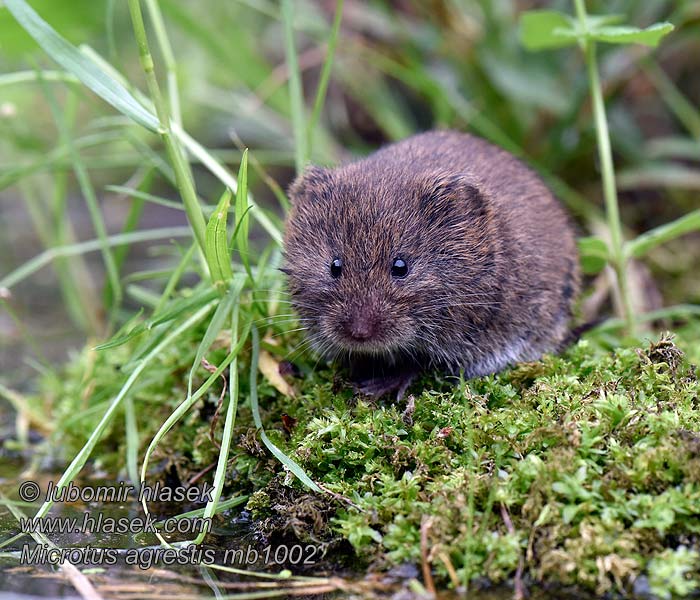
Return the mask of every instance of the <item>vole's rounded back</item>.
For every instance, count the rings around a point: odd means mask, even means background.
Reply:
[[[537,359],[543,352],[555,350],[567,334],[572,303],[580,282],[574,232],[563,209],[537,175],[509,153],[471,135],[443,131],[423,133],[386,147],[364,159],[335,169],[309,168],[291,187],[292,206],[286,226],[285,255],[292,301],[317,350],[333,358],[368,359],[382,365],[411,363],[418,368],[438,368],[473,376],[495,372],[514,362]]]

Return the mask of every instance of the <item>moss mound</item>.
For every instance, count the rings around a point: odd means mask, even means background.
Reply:
[[[413,387],[414,394],[399,404],[355,397],[331,369],[311,370],[293,383],[301,390],[295,399],[282,397],[263,379],[259,390],[265,426],[271,438],[332,494],[314,498],[258,443],[243,388],[228,482],[230,493],[253,493],[249,502],[261,533],[282,532],[300,538],[350,543],[362,563],[378,569],[421,560],[422,550],[441,580],[459,585],[481,577],[503,582],[518,572],[536,580],[578,585],[598,593],[650,589],[659,596],[692,593],[700,577],[700,385],[692,362],[698,359],[698,345],[665,336],[646,346],[603,351],[583,340],[562,356],[517,366],[499,375],[466,381],[426,380]],[[84,440],[92,418],[97,420],[118,375],[118,353],[86,354],[72,365],[64,379],[50,381],[40,400],[52,395],[56,429],[53,439],[69,456]],[[139,407],[142,448],[184,394],[186,375],[201,332],[193,331],[189,339],[166,355],[135,391],[132,399]],[[217,392],[209,395],[186,420],[167,435],[154,466],[153,477],[174,473],[183,482],[215,461],[217,450],[209,438],[210,423],[218,399]],[[123,467],[123,428],[117,420],[102,446],[100,466],[115,471]],[[215,365],[217,353],[207,357]]]

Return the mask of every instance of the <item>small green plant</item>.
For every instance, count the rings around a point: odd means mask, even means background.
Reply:
[[[596,237],[584,238],[580,243],[583,268],[586,273],[598,273],[607,263],[613,267],[616,277],[616,287],[619,294],[622,315],[628,334],[635,334],[636,322],[627,275],[628,259],[641,257],[654,247],[691,231],[700,229],[700,210],[696,210],[672,222],[651,230],[632,240],[625,241],[619,211],[614,167],[603,94],[596,56],[596,46],[598,42],[616,44],[640,44],[655,47],[666,34],[673,30],[673,24],[666,22],[654,24],[644,29],[619,24],[624,19],[619,15],[587,15],[584,0],[575,0],[576,18],[556,11],[536,10],[525,12],[521,20],[521,35],[523,43],[530,50],[550,49],[578,45],[583,53],[588,75],[597,140],[610,243]]]

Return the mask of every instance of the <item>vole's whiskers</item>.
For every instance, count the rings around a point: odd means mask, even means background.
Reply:
[[[303,326],[301,327],[295,328],[274,334],[268,336],[270,340],[271,339],[275,339],[280,338],[292,333],[303,331],[308,331],[308,327]]]

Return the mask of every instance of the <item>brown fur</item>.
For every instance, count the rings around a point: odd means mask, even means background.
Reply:
[[[333,359],[369,360],[380,366],[411,364],[414,369],[436,368],[470,377],[495,372],[515,362],[538,359],[544,352],[556,350],[567,335],[572,303],[579,287],[579,272],[574,232],[563,209],[536,174],[508,153],[475,136],[447,131],[420,134],[381,149],[367,158],[332,170],[311,167],[290,187],[293,206],[288,217],[285,240],[285,258],[292,301],[317,350]],[[404,279],[392,278],[391,265],[398,256],[407,262],[410,271]],[[342,258],[342,275],[331,278],[330,263],[335,258]],[[353,337],[359,330],[362,340]]]

